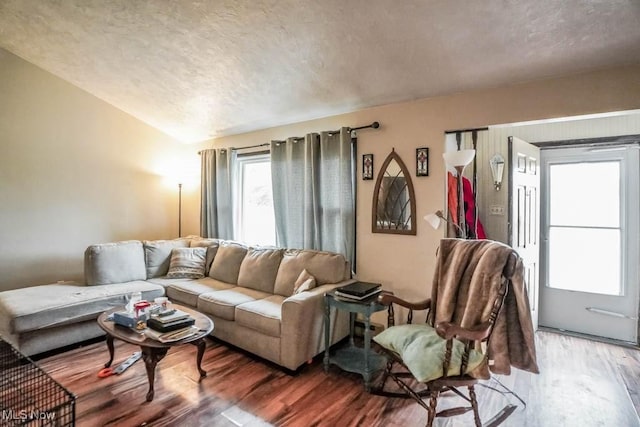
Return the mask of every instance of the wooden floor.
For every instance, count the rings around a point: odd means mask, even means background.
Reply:
[[[76,413],[78,426],[270,426],[423,426],[426,422],[426,411],[410,400],[377,396],[365,393],[359,376],[342,372],[333,366],[328,375],[324,373],[320,358],[293,375],[225,344],[210,340],[202,366],[209,375],[199,383],[195,363],[195,347],[183,346],[172,350],[157,366],[155,401],[146,403],[147,380],[142,360],[121,375],[99,380],[95,375],[107,358],[106,344],[97,343],[39,360],[39,365],[78,397]],[[619,427],[640,426],[637,411],[640,406],[640,355],[638,350],[546,332],[537,332],[537,347],[541,375],[532,375],[518,370],[507,377],[499,377],[501,382],[513,389],[528,403],[526,409],[520,406],[502,426],[614,426]],[[508,402],[518,403],[516,399],[478,386],[481,418],[487,420]],[[471,414],[435,421],[438,426],[473,426]],[[126,359],[137,348],[116,341],[116,364]],[[443,396],[439,408],[448,406],[456,396]]]

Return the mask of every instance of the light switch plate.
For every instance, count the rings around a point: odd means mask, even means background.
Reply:
[[[490,206],[490,214],[493,215],[497,215],[502,216],[506,213],[505,212],[504,206],[495,205],[491,205],[493,206]]]

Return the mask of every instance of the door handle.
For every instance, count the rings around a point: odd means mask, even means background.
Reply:
[[[585,309],[588,311],[595,313],[611,316],[613,317],[624,318],[632,320],[638,320],[638,318],[629,316],[622,313],[615,312],[607,310],[594,307],[586,307]]]

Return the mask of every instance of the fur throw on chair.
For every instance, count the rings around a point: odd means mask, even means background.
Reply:
[[[490,302],[498,295],[500,284],[503,279],[503,271],[515,254],[517,259],[514,272],[510,278],[504,303],[497,317],[489,344],[489,367],[492,372],[499,374],[510,374],[511,366],[534,373],[539,372],[536,360],[535,340],[526,288],[523,277],[523,267],[522,260],[511,247],[498,242],[486,240],[441,239],[438,262],[433,282],[430,316],[436,316],[428,320],[435,326],[442,322],[453,322],[467,328],[489,320],[489,316],[492,308]],[[477,377],[488,377],[485,364],[483,372],[478,372]]]

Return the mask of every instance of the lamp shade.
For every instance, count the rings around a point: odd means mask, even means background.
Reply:
[[[434,229],[438,229],[441,224],[441,220],[435,213],[431,213],[424,216],[423,219],[429,223]]]
[[[441,225],[444,218],[443,212],[439,210],[433,213],[429,213],[422,218],[429,223],[434,229],[438,229]]]
[[[447,165],[453,168],[461,166],[464,167],[468,165],[473,159],[475,155],[475,150],[471,149],[464,149],[466,150],[451,151],[445,152],[443,155],[444,160]]]
[[[490,161],[490,165],[493,178],[494,182],[494,186],[497,191],[500,190],[502,182],[505,162],[504,158],[499,154],[495,154]]]

